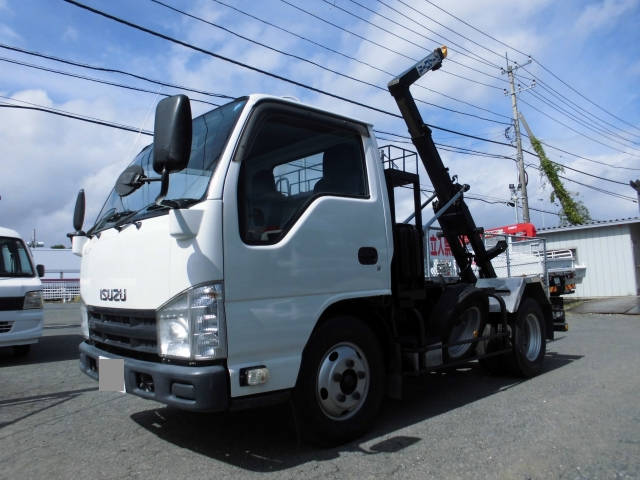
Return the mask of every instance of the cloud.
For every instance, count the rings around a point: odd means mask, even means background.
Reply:
[[[13,41],[20,40],[23,38],[11,28],[8,26],[2,23],[0,23],[0,40]]]
[[[0,210],[3,225],[9,225],[25,236],[30,236],[32,229],[37,228],[39,237],[47,244],[66,243],[65,233],[71,229],[71,220],[76,191],[83,186],[87,193],[87,223],[93,220],[119,172],[133,158],[132,149],[142,146],[134,146],[136,135],[58,117],[53,121],[49,115],[39,112],[2,109],[0,120],[0,143],[3,147],[3,168],[12,175],[2,175],[0,182]],[[141,117],[141,112],[136,109],[128,110],[103,98],[97,98],[91,101],[77,100],[58,104],[52,100],[44,89],[15,92],[13,98],[86,115],[95,115],[98,111],[102,117],[130,118]]]
[[[577,19],[574,25],[574,30],[584,35],[587,35],[597,29],[608,27],[613,27],[616,23],[618,18],[622,15],[638,5],[637,0],[604,0],[601,2],[587,6]]]
[[[68,26],[65,30],[62,37],[64,41],[69,41],[74,42],[78,40],[78,30],[70,26]]]
[[[76,191],[83,186],[87,193],[87,220],[92,221],[120,172],[149,138],[39,113],[0,109],[0,153],[11,174],[0,177],[0,213],[3,223],[29,237],[34,226],[47,244],[67,242],[63,235],[70,230]],[[500,89],[506,85],[496,66],[503,66],[504,47],[419,0],[404,0],[445,26],[441,26],[420,16],[398,3],[392,4],[419,24],[378,5],[379,12],[394,19],[400,26],[360,9],[359,14],[389,30],[385,32],[319,2],[305,2],[303,7],[344,28],[416,59],[439,45],[420,36],[435,37],[453,47],[442,71],[426,75],[418,84],[506,116],[498,117],[416,86],[413,90],[415,97],[438,105],[510,122],[511,105]],[[118,34],[118,41],[108,41],[91,30],[95,24],[78,22],[55,30],[58,44],[44,45],[33,39],[33,49],[120,68],[191,87],[238,96],[256,92],[293,95],[315,106],[373,123],[377,129],[406,134],[406,127],[401,120],[288,84],[211,57],[109,24]],[[155,6],[145,11],[144,24],[229,57],[396,114],[397,106],[387,91],[375,89],[236,38],[220,30]],[[92,116],[151,129],[157,96],[113,88],[3,64],[3,89],[16,98]],[[547,0],[525,2],[464,0],[445,7],[488,33],[540,58],[555,60],[558,51],[548,46],[574,41],[571,28],[557,28],[558,22],[566,25],[566,7]],[[207,0],[199,0],[189,11],[250,37],[360,79],[385,87],[391,76],[331,52]],[[412,60],[390,52],[273,0],[252,4],[250,13],[396,75],[412,65]],[[469,195],[496,201],[509,200],[508,184],[517,181],[515,163],[509,159],[477,157],[441,151],[446,166],[472,187]],[[542,118],[526,116],[539,137],[561,148],[622,167],[630,161],[623,154],[609,155]],[[419,104],[425,122],[504,142],[504,126]],[[638,205],[603,195],[572,183],[566,186],[579,191],[595,219],[635,215]],[[468,203],[479,225],[492,226],[514,222],[513,210],[503,204],[491,204],[469,199]],[[621,20],[630,2],[606,0],[583,9],[580,19],[584,28],[597,28],[600,14]],[[434,129],[435,141],[503,155],[515,155],[512,148],[474,140]],[[529,166],[529,203],[538,209],[557,210],[546,201],[549,191],[542,192],[537,169]],[[614,170],[559,155],[552,158],[602,176],[623,180],[629,172]],[[561,58],[552,68],[571,83],[591,76],[572,76],[584,60],[574,56],[570,64]],[[147,87],[151,85],[120,76],[94,72],[90,75]],[[607,187],[601,181],[569,171],[566,176],[587,184]],[[15,43],[18,33],[0,23],[0,36]],[[410,205],[408,197],[400,202],[399,218],[408,215]],[[467,57],[468,50],[476,52],[495,66]],[[498,87],[483,86],[445,73],[446,71]],[[446,26],[495,51],[490,52],[449,30]],[[632,71],[640,64],[636,54],[625,66]],[[195,115],[210,107],[192,103]],[[338,0],[338,5],[355,11],[354,5]],[[635,198],[631,190],[620,185],[619,191]],[[430,183],[422,170],[421,181],[427,187]],[[175,89],[151,86],[169,94]],[[88,42],[69,41],[77,38],[92,39]],[[527,163],[538,164],[536,159],[527,158]],[[67,71],[73,67],[54,65]],[[403,25],[421,33],[408,32]],[[401,40],[406,37],[419,46]],[[617,94],[629,96],[629,90]],[[536,201],[543,194],[545,202]]]

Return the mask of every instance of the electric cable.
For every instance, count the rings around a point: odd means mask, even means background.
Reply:
[[[289,78],[227,57],[145,27],[81,3],[75,0],[62,0],[65,2],[96,14],[108,19],[165,40],[244,68],[291,84],[324,95],[367,109],[399,119],[404,118],[399,114],[395,113],[342,96]],[[435,129],[478,140],[506,146],[513,148],[510,144],[489,139],[443,127],[431,124],[424,124]]]
[[[395,50],[369,39],[350,30],[340,26],[324,18],[286,0],[280,0],[281,2],[318,20],[334,27],[366,42],[413,61],[414,62],[418,62],[419,60]],[[457,74],[453,74],[441,68],[440,71],[468,81],[500,90],[502,90],[500,87],[489,85],[473,79]],[[487,75],[486,73],[461,63],[449,58],[448,61],[480,73]],[[493,77],[490,73],[489,76]],[[421,45],[420,48],[424,48]]]
[[[29,55],[70,65],[93,70],[126,75],[141,80],[158,85],[196,93],[211,97],[227,99],[234,99],[234,97],[218,93],[204,91],[193,88],[162,81],[119,69],[99,66],[74,61],[25,49],[18,47],[0,43],[0,48]]]
[[[16,60],[0,56],[0,61],[11,63],[60,75],[106,85],[113,86],[125,89],[168,97],[171,95],[158,91],[156,91],[119,83],[82,75],[50,68]],[[220,106],[220,104],[194,98],[190,100],[214,106]]]
[[[636,126],[617,116],[594,102],[588,98],[576,89],[563,80],[554,73],[540,62],[534,58],[533,60],[544,70],[551,75],[557,80],[582,98],[596,107],[602,111],[621,122],[639,131],[640,129]]]
[[[235,6],[231,5],[220,0],[211,0],[211,1],[224,6],[236,12],[246,16],[280,31],[284,32],[294,37],[307,42],[313,45],[352,61],[394,78],[396,74],[367,62],[318,42],[314,40],[294,32],[264,19],[256,16]],[[431,88],[415,83],[414,86],[432,93],[443,96],[451,100],[489,113],[493,115],[511,120],[511,117],[493,111],[475,104],[459,99],[447,94]],[[494,88],[500,88],[490,85],[485,85]],[[493,77],[499,79],[501,77]]]
[[[640,132],[640,128],[615,115],[594,102],[563,80],[548,68],[535,58],[483,31],[464,20],[458,17],[436,4],[430,0],[423,0],[439,10],[478,32],[508,48],[517,52],[522,55],[529,57],[544,70],[553,77],[582,98],[610,116]]]
[[[481,44],[449,27],[435,19],[427,15],[408,4],[402,0],[395,0],[399,3],[410,9],[412,11],[429,20],[446,29],[481,48],[487,51],[496,55],[502,59],[503,55]],[[397,11],[381,0],[376,0],[380,3],[395,11]],[[402,14],[407,18],[411,18],[406,15]]]
[[[389,91],[387,89],[378,85],[338,71],[325,66],[307,58],[278,49],[267,44],[250,38],[225,27],[167,4],[160,0],[150,0],[150,1],[182,15],[188,17],[224,31],[239,38],[277,53],[315,66],[316,67],[342,77],[371,87],[385,92]],[[505,125],[509,125],[508,123],[457,110],[439,105],[418,98],[414,98],[416,102],[424,104],[447,111],[458,114],[472,117],[481,120]]]
[[[610,145],[595,139],[584,133],[577,130],[547,113],[532,105],[527,101],[520,98],[520,102],[523,103],[539,113],[579,135],[599,145],[625,154],[635,158],[640,158],[633,154],[626,151]]]
[[[564,95],[541,79],[537,77],[526,69],[525,67],[522,67],[523,70],[536,78],[536,82],[540,87],[548,92],[560,101],[577,112],[579,110],[601,123],[618,130],[622,133],[624,133],[633,137],[640,138],[640,134],[635,134],[623,129],[616,125],[596,115],[578,104]]]
[[[538,91],[534,89],[529,89],[527,92],[541,102],[575,122],[583,126],[593,132],[604,136],[614,141],[615,141],[614,137],[620,139],[633,145],[640,145],[640,143],[632,141],[615,132],[597,124],[580,112],[576,112],[585,118],[584,119],[578,117],[573,113],[558,105]]]
[[[640,168],[625,167],[612,165],[607,163],[591,159],[568,151],[552,145],[542,140],[538,139],[539,142],[545,146],[552,149],[583,160],[617,169],[622,169],[636,171],[640,171]],[[537,154],[531,152],[527,150],[523,149],[523,151],[532,155],[538,157]],[[527,134],[521,133],[521,135],[528,139],[531,139]]]
[[[461,55],[494,68],[500,68],[499,66],[483,58],[472,51],[423,25],[419,24],[410,18],[393,8],[385,4],[389,8],[400,14],[407,19],[435,35],[439,35],[445,42],[430,38],[406,26],[401,24],[382,14],[362,4],[356,0],[347,0],[350,2],[362,8],[375,15],[385,19],[385,20],[417,35],[429,41],[441,44],[447,42],[448,49]],[[393,34],[393,33],[355,14],[354,13],[326,0],[321,0],[329,5],[357,18],[381,29],[387,33]],[[449,47],[450,44],[457,48]],[[464,53],[462,50],[470,53]]]
[[[72,119],[73,119],[99,125],[143,135],[153,136],[154,133],[134,127],[107,121],[75,114],[61,110],[41,106],[27,105],[18,105],[0,102],[0,108],[10,108],[30,110],[39,111]]]

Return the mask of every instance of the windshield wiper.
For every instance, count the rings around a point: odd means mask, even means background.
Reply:
[[[117,211],[112,208],[96,222],[96,223],[87,233],[88,235],[92,234],[98,230],[108,223],[115,222],[122,218],[129,216],[137,212],[131,210]]]
[[[165,200],[166,203],[159,204],[151,203],[134,212],[132,212],[115,225],[113,226],[121,231],[126,226],[130,224],[135,223],[134,219],[140,214],[146,212],[176,208],[185,208],[199,202],[199,200],[188,198],[179,198],[177,199]]]

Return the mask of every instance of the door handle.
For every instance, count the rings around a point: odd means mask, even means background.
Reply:
[[[360,264],[365,265],[373,265],[377,263],[378,259],[378,253],[375,247],[361,247],[358,251],[358,259]]]

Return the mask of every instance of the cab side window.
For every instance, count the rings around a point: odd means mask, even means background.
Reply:
[[[272,244],[278,242],[288,231],[308,206],[319,196],[329,195],[368,198],[363,150],[360,135],[352,130],[288,115],[271,113],[265,116],[254,131],[254,140],[242,162],[238,193],[240,228],[242,239],[249,244]]]

